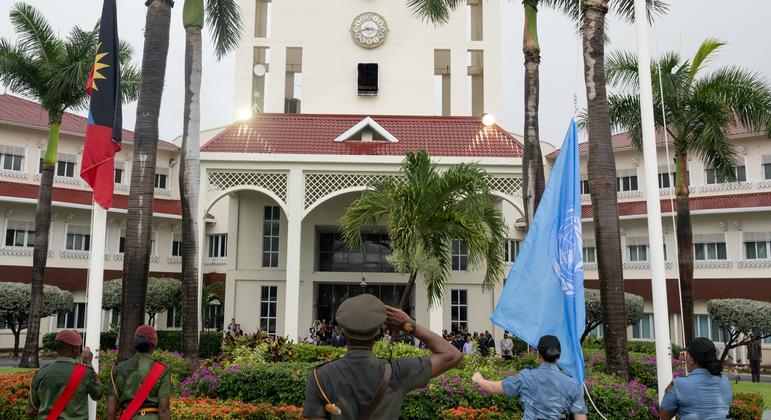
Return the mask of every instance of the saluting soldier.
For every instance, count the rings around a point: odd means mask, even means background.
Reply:
[[[78,332],[73,330],[62,330],[55,337],[54,348],[59,356],[54,362],[38,370],[32,382],[28,412],[31,416],[35,416],[39,419],[53,420],[88,419],[88,395],[96,401],[102,397],[103,389],[91,364],[93,355],[87,346],[81,354],[82,338]]]
[[[341,359],[325,364],[313,370],[307,381],[303,416],[309,419],[372,420],[398,419],[405,395],[415,389],[425,387],[430,379],[457,365],[462,359],[461,353],[438,335],[418,325],[403,311],[385,305],[373,295],[363,294],[343,301],[337,312],[336,319],[347,341],[348,351]],[[372,353],[372,348],[384,323],[394,331],[401,330],[423,341],[433,354],[425,357],[397,359],[385,362],[376,358]]]
[[[135,332],[134,339],[135,355],[128,359],[115,365],[111,371],[111,385],[109,389],[108,411],[107,420],[128,420],[132,419],[153,420],[170,420],[169,399],[173,392],[170,369],[153,358],[152,354],[158,343],[158,338],[155,329],[149,325],[141,325]]]

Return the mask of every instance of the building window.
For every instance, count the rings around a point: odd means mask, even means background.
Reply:
[[[75,174],[75,167],[77,160],[77,156],[68,154],[59,154],[57,161],[55,165],[55,176],[69,178],[73,178]],[[43,167],[43,158],[40,158],[39,163],[39,172],[42,173]]]
[[[435,115],[451,115],[451,55],[449,49],[436,49],[434,52],[434,92],[435,105],[434,110]]]
[[[586,263],[595,263],[596,261],[596,250],[595,246],[584,246],[582,250],[583,256],[583,262]]]
[[[90,228],[86,226],[67,225],[67,231],[65,249],[67,250],[86,251],[90,251]]]
[[[121,168],[115,168],[114,171],[114,183],[117,184],[122,185],[123,183],[124,170]]]
[[[181,328],[181,311],[173,306],[171,306],[167,309],[166,316],[166,328]]]
[[[635,169],[630,170],[625,170],[617,171],[617,192],[634,191],[638,191],[638,179],[637,174]]]
[[[746,169],[744,165],[734,167],[734,173],[735,181],[731,181],[727,178],[717,173],[715,169],[709,168],[705,169],[706,180],[706,184],[710,185],[713,184],[719,184],[731,182],[747,182],[746,173]]]
[[[174,257],[181,257],[182,253],[182,247],[181,249],[182,241],[182,235],[178,233],[173,233],[172,238],[172,245],[171,256]]]
[[[468,97],[468,108],[473,116],[482,116],[485,111],[484,102],[485,104],[484,95],[485,86],[484,77],[484,50],[467,50],[467,79],[468,83],[467,87]]]
[[[653,314],[644,314],[638,323],[632,325],[632,335],[634,339],[654,339],[655,337],[653,325],[654,325],[653,318]]]
[[[580,193],[583,195],[590,194],[589,180],[582,179],[580,182]]]
[[[318,236],[319,245],[318,264],[318,271],[327,272],[394,272],[393,266],[387,261],[387,257],[391,255],[390,240],[387,233],[381,232],[362,233],[364,249],[360,250],[350,249],[343,239],[340,233],[320,232]]]
[[[264,211],[263,236],[263,242],[262,267],[278,267],[279,263],[279,240],[280,216],[281,210],[279,206],[265,206]]]
[[[648,246],[646,238],[637,238],[631,237],[626,239],[627,257],[628,262],[644,262],[648,261]]]
[[[0,169],[8,171],[22,172],[24,158],[25,152],[24,148],[6,146],[0,145]]]
[[[162,168],[156,168],[154,187],[157,189],[165,190],[168,189],[168,169]]]
[[[256,0],[254,37],[259,38],[264,38],[268,37],[268,29],[270,20],[271,0]]]
[[[771,155],[763,155],[762,158],[763,179],[766,180],[771,180]]]
[[[302,78],[302,48],[298,47],[286,47],[286,53],[285,78],[284,113],[301,113]]]
[[[255,46],[253,49],[252,86],[252,92],[251,109],[252,113],[264,113],[265,107],[267,92],[267,78],[270,73],[269,58],[269,47]]]
[[[505,262],[510,262],[512,263],[516,261],[516,257],[520,251],[521,241],[512,239],[507,239],[505,245]]]
[[[468,10],[468,18],[469,40],[472,41],[483,41],[483,7],[482,0],[467,0]]]
[[[35,227],[33,222],[9,221],[7,223],[5,246],[10,247],[34,247]]]
[[[57,328],[62,329],[66,328],[70,329],[74,328],[81,329],[85,327],[86,303],[75,303],[75,304],[72,310],[68,312],[59,312],[57,316]]]
[[[698,261],[721,260],[727,260],[727,254],[724,234],[707,234],[705,235],[694,235],[694,258]]]
[[[771,248],[771,233],[761,233],[745,232],[743,235],[744,246],[745,250],[745,259],[749,260],[764,259],[769,259],[769,248]]]
[[[729,336],[729,335],[726,329],[722,329],[718,326],[717,322],[708,315],[694,315],[694,336],[699,337],[707,337],[716,342],[723,342],[725,338]]]
[[[277,286],[262,286],[261,289],[260,314],[260,329],[267,332],[270,335],[276,335],[277,311]]]
[[[124,229],[120,229],[119,234],[118,254],[123,254],[125,250],[125,231]]]
[[[466,244],[461,241],[457,239],[453,239],[451,248],[452,270],[455,271],[463,271],[467,270],[468,254],[468,250]]]
[[[597,338],[603,338],[604,336],[604,326],[601,324],[597,326],[597,327],[590,331],[589,336],[593,336]]]
[[[357,67],[358,71],[358,95],[377,95],[379,90],[378,85],[378,63],[359,63]]]
[[[214,235],[208,235],[208,246],[209,244],[208,257],[213,258],[227,257],[227,234],[216,234]]]
[[[676,180],[676,173],[672,172],[673,173],[661,172],[662,170],[667,171],[667,167],[660,168],[658,175],[658,187],[661,189],[674,187]]]
[[[468,322],[468,301],[467,290],[463,289],[451,289],[451,330],[454,332],[466,330]]]

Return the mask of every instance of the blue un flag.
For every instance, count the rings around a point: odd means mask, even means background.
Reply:
[[[585,327],[585,307],[582,247],[581,209],[579,159],[576,125],[572,120],[566,137],[520,252],[503,288],[499,301],[491,317],[493,323],[517,336],[535,348],[542,335],[554,335],[560,339],[562,350],[558,365],[579,382],[583,384],[584,372],[584,360],[579,340]]]

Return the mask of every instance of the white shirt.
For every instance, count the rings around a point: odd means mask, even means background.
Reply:
[[[463,346],[463,353],[466,354],[474,354],[474,351],[473,346],[471,342],[465,342]]]

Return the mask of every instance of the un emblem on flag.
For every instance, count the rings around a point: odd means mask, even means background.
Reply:
[[[566,296],[572,297],[575,293],[575,280],[576,274],[583,271],[581,224],[580,218],[575,213],[573,207],[569,207],[565,213],[563,220],[556,225],[552,233],[552,242],[555,246],[554,250],[556,251],[554,256],[553,269],[560,281],[562,289]]]

